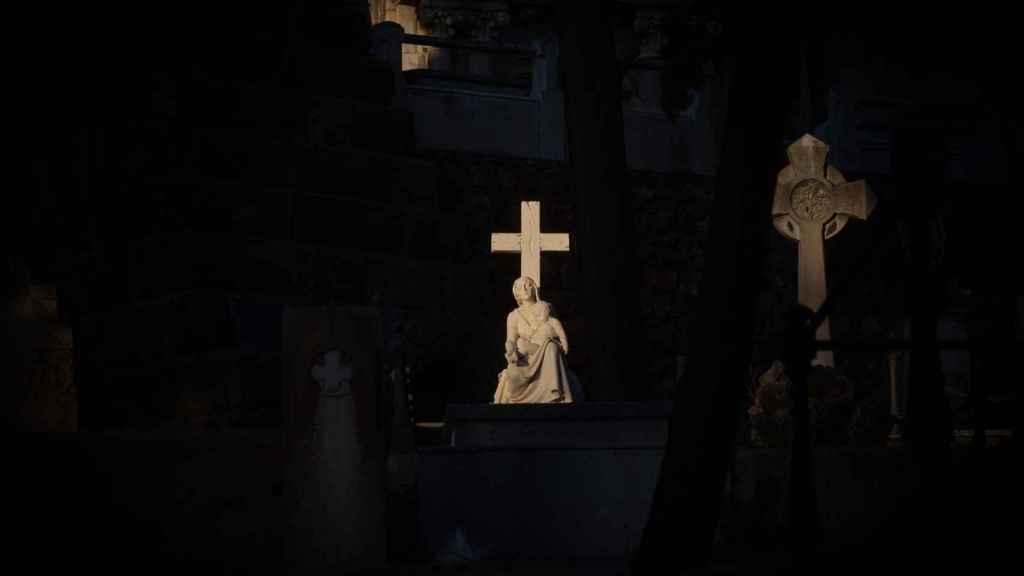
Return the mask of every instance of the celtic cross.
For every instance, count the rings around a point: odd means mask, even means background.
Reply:
[[[827,294],[826,285],[824,241],[842,230],[851,216],[862,220],[868,218],[876,205],[876,198],[864,180],[848,183],[839,171],[826,163],[828,146],[810,135],[806,134],[786,149],[790,164],[781,170],[777,179],[772,212],[773,222],[777,230],[786,237],[798,243],[798,303],[817,311],[823,303]],[[817,352],[816,363],[823,366],[833,366],[833,352],[821,350]],[[827,317],[817,329],[816,339],[830,340],[830,330]]]

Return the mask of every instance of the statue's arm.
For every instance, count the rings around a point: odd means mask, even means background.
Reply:
[[[518,331],[517,324],[514,312],[508,315],[506,325],[506,340],[504,344],[506,359],[510,362],[514,362],[516,359],[516,342],[518,338]]]
[[[564,353],[568,355],[569,349],[569,343],[564,328],[558,319],[553,317],[548,320],[557,335]]]

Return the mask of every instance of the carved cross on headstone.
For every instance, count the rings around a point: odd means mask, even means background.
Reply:
[[[521,233],[492,233],[491,238],[491,253],[521,253],[521,276],[532,278],[536,282],[537,286],[541,286],[540,269],[540,259],[542,251],[549,251],[568,252],[570,244],[569,233],[540,233],[540,202],[534,201],[523,201],[521,205]]]
[[[352,374],[353,370],[349,359],[343,356],[341,350],[333,349],[323,355],[320,363],[313,366],[311,370],[311,376],[319,385],[322,394],[329,396],[344,396],[351,393]]]
[[[848,183],[839,171],[826,163],[829,147],[812,136],[806,134],[786,149],[790,163],[778,175],[772,212],[774,225],[781,234],[798,242],[798,302],[816,311],[823,303],[827,294],[826,285],[824,240],[836,235],[844,227],[851,216],[861,219],[867,219],[876,205],[876,198],[864,180]],[[818,351],[815,363],[825,366],[833,366],[832,351]],[[817,339],[827,341],[831,336],[827,317],[819,327],[816,334]]]

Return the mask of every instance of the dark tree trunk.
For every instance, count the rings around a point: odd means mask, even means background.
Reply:
[[[760,272],[770,231],[770,209],[777,172],[785,165],[782,147],[788,106],[799,88],[799,51],[792,35],[764,24],[788,21],[777,14],[768,21],[748,12],[725,21],[726,33],[738,50],[729,58],[733,65],[721,161],[716,178],[709,246],[701,283],[700,301],[689,352],[691,363],[677,390],[676,403],[660,476],[645,533],[633,565],[635,574],[664,574],[707,570],[727,473],[735,456],[737,417],[747,381]]]
[[[588,400],[621,400],[624,396],[625,375],[621,371],[620,359],[624,357],[622,333],[630,299],[629,289],[636,276],[626,269],[628,247],[624,224],[629,187],[626,176],[621,89],[621,70],[616,56],[613,32],[615,4],[611,2],[595,2],[587,7],[562,14],[559,44],[571,173],[577,199],[577,226],[575,246],[581,269],[581,315],[585,322],[584,365],[588,368],[582,377]]]
[[[935,548],[945,549],[953,510],[938,516],[935,511],[950,507],[950,445],[952,430],[952,416],[947,399],[938,346],[937,319],[944,305],[942,279],[938,273],[942,257],[941,240],[936,233],[944,196],[948,190],[945,174],[947,161],[945,135],[937,71],[929,66],[936,54],[918,52],[916,47],[903,46],[906,51],[908,70],[913,81],[910,94],[913,104],[895,132],[893,151],[894,190],[907,231],[909,255],[906,285],[905,307],[911,322],[910,376],[908,384],[905,434],[911,466],[915,473],[913,496],[907,504],[909,530],[915,535],[904,559],[918,570],[939,567],[921,565],[933,561]]]

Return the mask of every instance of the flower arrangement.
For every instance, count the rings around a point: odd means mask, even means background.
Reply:
[[[747,411],[750,420],[751,432],[751,443],[756,447],[778,447],[786,444],[791,427],[791,406],[789,394],[790,382],[785,373],[783,364],[775,360],[766,372],[760,375],[750,390],[751,404]]]
[[[834,369],[819,366],[812,369],[808,377],[808,407],[812,438],[817,442],[836,445],[849,443],[851,436],[851,419],[856,416],[852,381]],[[787,444],[792,424],[791,383],[781,362],[775,360],[768,369],[758,377],[750,390],[751,403],[747,411],[751,432],[750,441],[754,447],[779,447]]]

